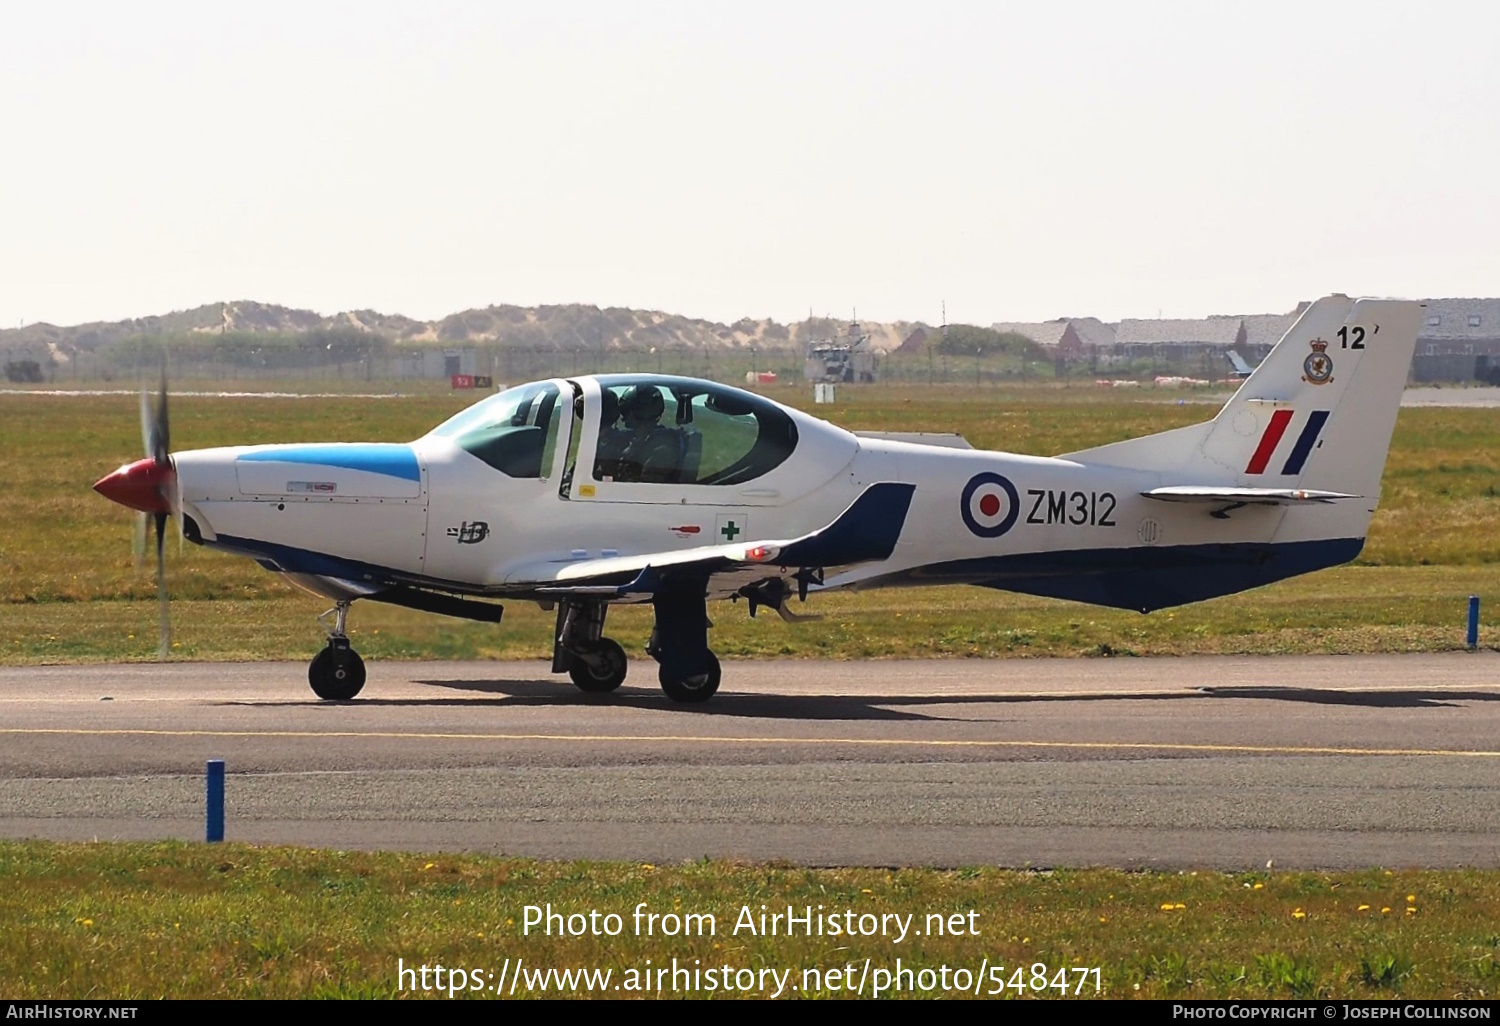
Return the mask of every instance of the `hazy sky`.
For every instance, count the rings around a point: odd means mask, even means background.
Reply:
[[[951,321],[1271,312],[1331,291],[1409,296],[1500,295],[1500,5],[1475,3],[764,3],[213,3],[30,3],[0,2],[0,325],[126,318],[240,297],[330,312],[364,307],[429,319],[470,306],[575,302],[655,308],[719,320],[823,314],[936,321],[945,299]]]

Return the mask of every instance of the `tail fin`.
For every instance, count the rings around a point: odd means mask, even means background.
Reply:
[[[1335,294],[1313,302],[1211,422],[1066,455],[1078,462],[1161,472],[1165,485],[1220,485],[1240,487],[1307,488],[1378,498],[1381,475],[1420,325],[1421,305],[1412,301],[1357,299]]]

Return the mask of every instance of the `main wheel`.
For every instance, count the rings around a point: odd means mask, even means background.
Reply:
[[[316,695],[325,700],[348,700],[353,698],[361,691],[366,679],[365,666],[360,656],[350,648],[329,646],[322,650],[310,663],[308,673],[309,682]]]
[[[705,701],[714,695],[719,685],[721,675],[719,662],[712,652],[708,652],[705,668],[697,673],[684,676],[669,675],[665,664],[659,671],[659,682],[665,693],[672,699],[679,702],[700,702]]]
[[[628,665],[626,654],[620,645],[611,639],[603,638],[596,643],[597,647],[585,657],[575,654],[572,658],[569,674],[574,684],[582,690],[591,693],[608,693],[618,688],[627,675]]]

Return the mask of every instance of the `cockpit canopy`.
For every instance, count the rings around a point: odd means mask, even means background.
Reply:
[[[550,467],[561,417],[556,416],[560,391],[554,382],[538,382],[512,388],[483,400],[457,414],[431,431],[429,435],[451,439],[457,445],[508,476],[519,478],[539,478]]]
[[[600,396],[597,413],[590,409],[580,428],[597,439],[589,477],[598,482],[633,482],[687,485],[735,485],[758,478],[783,463],[797,447],[798,433],[794,420],[776,404],[749,392],[702,380],[650,375],[599,375]],[[448,439],[509,477],[545,477],[551,469],[563,418],[560,414],[571,409],[576,417],[584,416],[582,390],[573,382],[566,383],[574,392],[564,404],[559,382],[538,382],[501,392],[454,416],[430,433]],[[578,452],[577,437],[569,447]]]
[[[601,413],[592,476],[595,481],[628,481],[708,485],[734,485],[758,478],[788,459],[797,444],[797,429],[791,418],[777,405],[751,393],[704,381],[631,375],[609,375],[598,378],[601,389]]]

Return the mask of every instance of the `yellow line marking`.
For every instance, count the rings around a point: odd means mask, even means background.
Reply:
[[[1214,753],[1361,756],[1432,756],[1478,758],[1500,758],[1500,751],[1436,749],[1375,749],[1344,747],[1150,742],[1080,742],[1021,740],[699,736],[695,735],[591,735],[350,731],[262,731],[51,728],[0,728],[0,735],[38,735],[320,739],[350,738],[509,742],[672,743],[746,745],[823,745],[999,749],[1004,748],[1082,750],[1139,750]]]

